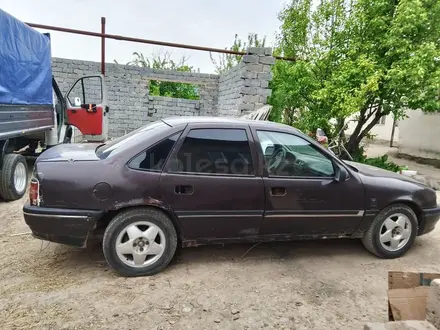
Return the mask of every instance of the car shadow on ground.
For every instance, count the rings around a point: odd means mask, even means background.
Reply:
[[[183,264],[186,268],[191,265],[210,263],[241,263],[249,265],[259,262],[271,262],[278,260],[285,262],[293,262],[305,260],[310,261],[319,261],[330,258],[355,258],[359,261],[371,262],[379,259],[367,252],[359,239],[332,239],[326,240],[257,243],[253,244],[248,243],[202,246],[191,248],[178,248],[175,256],[167,269],[180,268]],[[67,274],[79,269],[91,271],[109,271],[102,250],[101,240],[91,240],[86,249],[78,249],[56,244],[52,249],[53,255],[44,255],[44,249],[42,257],[50,264],[55,262],[59,270],[63,269]],[[405,256],[422,254],[435,248],[433,241],[423,237],[417,239],[415,243]],[[48,261],[46,258],[56,258]]]
[[[171,264],[186,263],[184,264],[198,263],[217,262],[235,260],[270,260],[275,258],[292,259],[302,256],[307,257],[330,255],[349,255],[365,253],[362,246],[358,240],[342,239],[340,240],[279,242],[246,243],[218,245],[209,245],[187,248],[178,248]],[[83,266],[87,264],[105,263],[105,259],[103,254],[101,241],[97,239],[93,239],[88,242],[88,246],[84,249],[71,247],[43,241],[41,247],[39,254],[44,256],[44,250],[47,250],[47,246],[52,245],[51,250],[54,253],[47,253],[47,258],[51,258],[51,254],[55,257],[58,264],[63,263],[67,263],[63,266],[72,267]]]
[[[302,257],[318,257],[334,255],[350,255],[362,253],[363,248],[358,240],[341,239],[337,240],[290,241],[282,242],[266,242],[251,244],[249,243],[203,246],[192,248],[180,249],[174,258],[176,262],[194,263],[195,262],[215,262],[223,260],[257,260],[261,261],[275,259],[296,259]]]

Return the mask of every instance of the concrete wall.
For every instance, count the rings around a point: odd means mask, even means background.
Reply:
[[[393,122],[393,115],[389,115],[382,117],[380,122],[372,128],[370,132],[374,137],[375,140],[386,142],[390,141],[391,137]],[[357,122],[350,122],[346,131],[346,135],[351,135],[354,130],[356,126]],[[399,130],[400,122],[395,129],[394,138],[393,140],[396,144],[399,143]],[[355,116],[354,115],[349,118],[354,120]],[[371,122],[371,118],[368,122]]]
[[[399,123],[399,152],[418,157],[437,159],[440,159],[440,146],[439,142],[440,132],[440,114],[426,114],[419,110],[414,110],[410,111],[407,111],[407,116],[410,117],[403,120]]]
[[[186,115],[199,116],[240,116],[259,108],[266,103],[271,91],[268,86],[269,82],[272,78],[270,71],[275,59],[271,56],[272,50],[268,48],[249,48],[248,53],[240,64],[228,71],[220,75],[214,74],[194,73],[143,68],[135,66],[110,63],[106,63],[106,79],[110,109],[109,116],[109,137],[117,137],[155,120],[170,116],[182,116]],[[63,93],[81,76],[100,73],[100,63],[87,61],[53,58],[53,73]],[[200,100],[190,100],[149,95],[148,84],[149,80],[155,80],[190,83],[198,86]]]

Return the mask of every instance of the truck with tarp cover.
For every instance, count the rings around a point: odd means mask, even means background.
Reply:
[[[52,74],[51,47],[50,35],[41,33],[0,9],[0,195],[6,201],[19,199],[25,194],[28,181],[28,169],[26,156],[38,156],[37,150],[41,151],[61,143],[71,143],[75,129],[80,131],[87,142],[101,142],[107,139],[108,125],[108,116],[107,95],[103,76],[99,74],[79,78],[68,90],[64,97]]]

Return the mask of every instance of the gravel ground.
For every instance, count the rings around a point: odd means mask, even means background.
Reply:
[[[387,320],[387,271],[394,270],[440,272],[440,226],[433,232],[417,239],[412,249],[402,258],[394,260],[380,260],[366,252],[358,240],[336,240],[259,244],[246,254],[250,244],[191,248],[179,251],[174,261],[165,271],[152,277],[136,278],[122,278],[113,273],[106,265],[99,242],[92,242],[87,249],[77,249],[52,243],[42,242],[28,235],[11,235],[24,233],[29,230],[24,222],[21,211],[24,200],[8,203],[0,202],[0,323],[4,329],[362,329],[365,322]]]

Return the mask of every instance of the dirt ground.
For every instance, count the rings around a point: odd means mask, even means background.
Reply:
[[[366,252],[358,240],[342,240],[260,244],[243,256],[252,244],[202,247],[181,250],[168,268],[157,276],[140,278],[124,278],[116,275],[106,265],[99,242],[94,242],[86,249],[77,249],[37,240],[28,235],[17,235],[29,231],[20,211],[25,199],[10,203],[0,202],[0,323],[4,329],[361,329],[366,321],[387,321],[387,271],[394,270],[440,272],[440,227],[428,235],[417,238],[415,245],[403,258],[392,260],[380,260]]]

